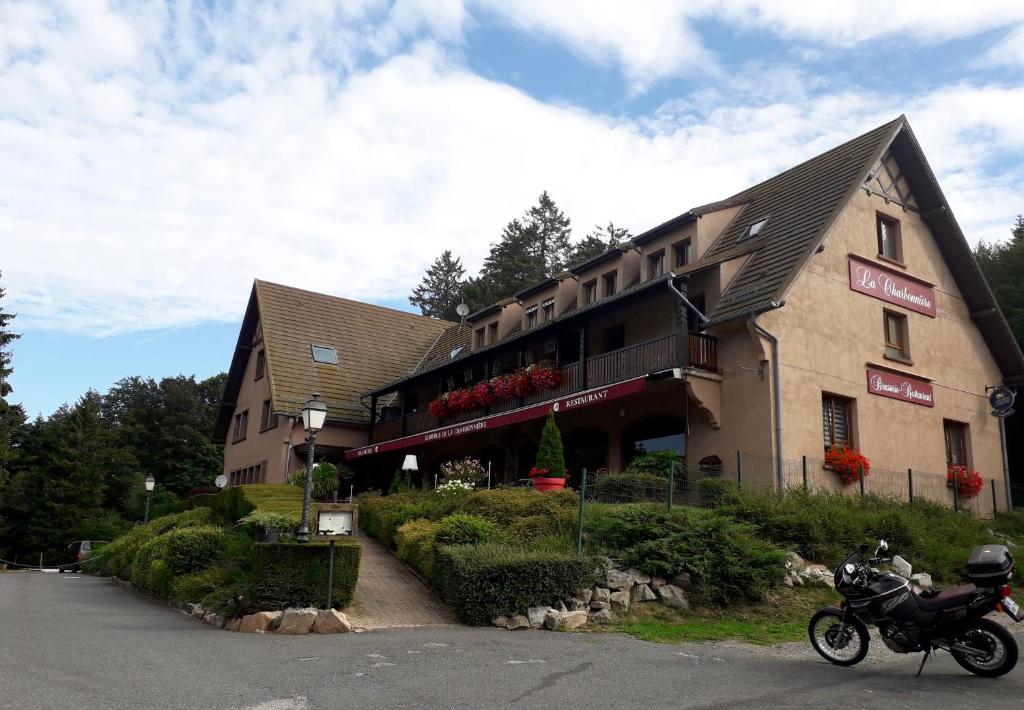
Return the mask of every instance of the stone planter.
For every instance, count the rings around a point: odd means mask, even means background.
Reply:
[[[561,478],[536,477],[532,479],[534,489],[541,492],[550,491],[562,490],[565,488],[566,478]]]

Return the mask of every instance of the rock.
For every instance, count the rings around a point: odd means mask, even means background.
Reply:
[[[612,568],[606,571],[606,585],[609,589],[614,590],[629,589],[634,583],[634,578],[632,574]]]
[[[218,628],[222,628],[224,625],[224,619],[221,615],[211,612],[204,616],[203,621],[208,625]]]
[[[667,584],[657,588],[657,594],[662,604],[683,611],[689,610],[689,605],[685,591],[680,587],[674,584]]]
[[[928,589],[933,585],[933,581],[929,573],[915,573],[910,578],[910,582],[914,585],[921,589]]]
[[[588,620],[588,614],[584,611],[576,611],[560,612],[553,609],[548,612],[545,618],[545,626],[550,630],[569,631],[580,627],[586,624]]]
[[[642,583],[633,587],[630,592],[630,598],[632,602],[642,602],[653,601],[657,599],[657,597],[648,584]]]
[[[823,586],[834,588],[834,576],[831,570],[827,566],[818,564],[808,564],[799,574],[807,581]]]
[[[531,628],[540,628],[544,626],[546,616],[551,609],[549,606],[528,607],[527,614],[528,621]]]
[[[312,628],[317,616],[317,609],[307,608],[309,609],[287,609],[280,618],[280,622],[275,632],[284,635],[301,635],[308,634]]]
[[[588,588],[577,590],[574,594],[574,598],[581,600],[584,604],[588,604],[591,600],[593,596],[593,590]]]
[[[554,608],[555,608],[559,611],[564,612],[568,611],[568,609],[564,603],[562,600],[558,601]]]
[[[646,574],[641,571],[633,569],[628,569],[627,572],[628,574],[632,575],[635,584],[650,584],[651,580],[651,576]]]
[[[591,621],[598,623],[607,623],[613,620],[614,617],[611,611],[607,609],[602,609],[594,612],[590,615]]]
[[[506,628],[510,630],[529,629],[530,627],[530,622],[527,616],[521,614],[517,614],[508,618]]]
[[[584,602],[583,600],[575,598],[571,598],[566,601],[566,605],[569,611],[585,610],[589,609],[589,602]]]
[[[240,618],[230,618],[225,622],[224,629],[230,631],[236,631],[236,632],[240,630],[241,620]]]
[[[203,620],[209,612],[206,608],[201,605],[197,604],[192,607],[191,616],[196,619]]]
[[[606,610],[611,608],[610,602],[598,601],[591,601],[589,606],[593,610]]]
[[[503,628],[507,628],[508,619],[505,615],[500,615],[495,617],[492,621],[492,625],[498,627]]]
[[[591,601],[605,602],[609,602],[610,593],[610,589],[603,587],[596,587],[593,589],[593,593]]]
[[[663,578],[654,576],[651,580],[650,586],[655,589],[667,583],[667,581]]]
[[[614,563],[609,557],[601,556],[596,558],[598,565],[602,572],[615,567]]]
[[[693,584],[689,573],[685,572],[681,572],[672,578],[671,583],[676,586],[687,592],[693,591]]]
[[[630,603],[630,591],[626,589],[625,589],[611,593],[610,598],[611,610],[614,612],[624,613],[628,611]]]
[[[273,623],[281,616],[281,611],[274,611],[272,612],[259,612],[244,616],[241,620],[239,631],[250,633],[264,633],[270,631]]]
[[[348,620],[345,614],[334,609],[318,611],[312,629],[314,633],[324,634],[345,633],[352,630],[352,625]]]
[[[804,569],[806,563],[804,559],[794,552],[789,552],[786,564],[787,569],[800,570]]]
[[[786,586],[791,588],[794,587],[794,582],[793,578],[789,575],[786,575],[783,580],[785,585]]]

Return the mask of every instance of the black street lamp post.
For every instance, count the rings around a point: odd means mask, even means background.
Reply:
[[[155,487],[155,480],[153,476],[147,476],[145,480],[146,500],[144,518],[144,523],[148,522],[150,511],[150,506],[152,493]]]
[[[297,537],[298,542],[306,544],[309,540],[309,525],[308,521],[310,500],[312,491],[315,443],[316,434],[323,428],[327,412],[327,404],[320,399],[320,394],[314,393],[311,398],[305,404],[302,410],[303,427],[307,435],[306,443],[308,443],[306,480],[303,499],[302,517]]]

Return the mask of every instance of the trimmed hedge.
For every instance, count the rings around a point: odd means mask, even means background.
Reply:
[[[203,526],[209,524],[212,516],[209,509],[200,508],[158,518],[143,525],[139,525],[103,547],[101,558],[87,565],[87,571],[97,573],[104,576],[116,576],[126,580],[132,578],[131,569],[134,557],[141,547],[151,540],[172,529]]]
[[[137,552],[132,562],[131,579],[133,585],[161,597],[169,597],[172,583],[177,577],[203,569],[218,561],[224,554],[226,535],[222,529],[208,526],[181,528],[169,531],[145,543]]]
[[[396,553],[399,559],[415,569],[427,580],[432,580],[436,546],[435,534],[438,528],[438,524],[432,521],[420,519],[407,522],[400,527],[396,533]]]
[[[435,529],[434,536],[437,545],[449,545],[480,544],[496,541],[500,534],[498,527],[493,523],[477,515],[459,513],[447,516],[440,521]]]
[[[283,543],[259,543],[254,546],[253,576],[256,599],[261,609],[281,609],[298,606],[322,607],[327,593],[328,563],[328,544],[323,542],[305,544]],[[357,542],[336,542],[332,607],[344,608],[351,603],[359,570],[361,547]]]
[[[489,623],[495,616],[519,613],[528,607],[553,603],[572,594],[578,589],[591,586],[596,580],[597,565],[594,559],[578,556],[568,551],[527,549],[503,544],[444,546],[438,548],[434,579],[442,598],[464,623],[482,625]]]

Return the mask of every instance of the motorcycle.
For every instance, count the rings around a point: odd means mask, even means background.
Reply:
[[[869,644],[868,625],[877,626],[883,642],[893,653],[925,653],[917,674],[936,650],[948,650],[959,665],[978,676],[999,677],[1013,669],[1018,659],[1018,646],[1007,628],[986,616],[992,612],[1004,613],[1015,622],[1021,622],[1021,612],[1008,584],[1012,576],[1013,557],[1004,545],[986,545],[975,548],[969,557],[967,568],[970,583],[941,590],[934,588],[919,590],[910,583],[912,566],[898,555],[888,559],[879,556],[889,548],[885,540],[881,540],[873,555],[867,555],[870,546],[863,545],[837,568],[834,578],[836,590],[844,597],[839,606],[821,608],[810,620],[808,631],[812,646],[826,660],[839,666],[854,666],[866,657]],[[887,562],[894,571],[880,571],[877,566]]]

